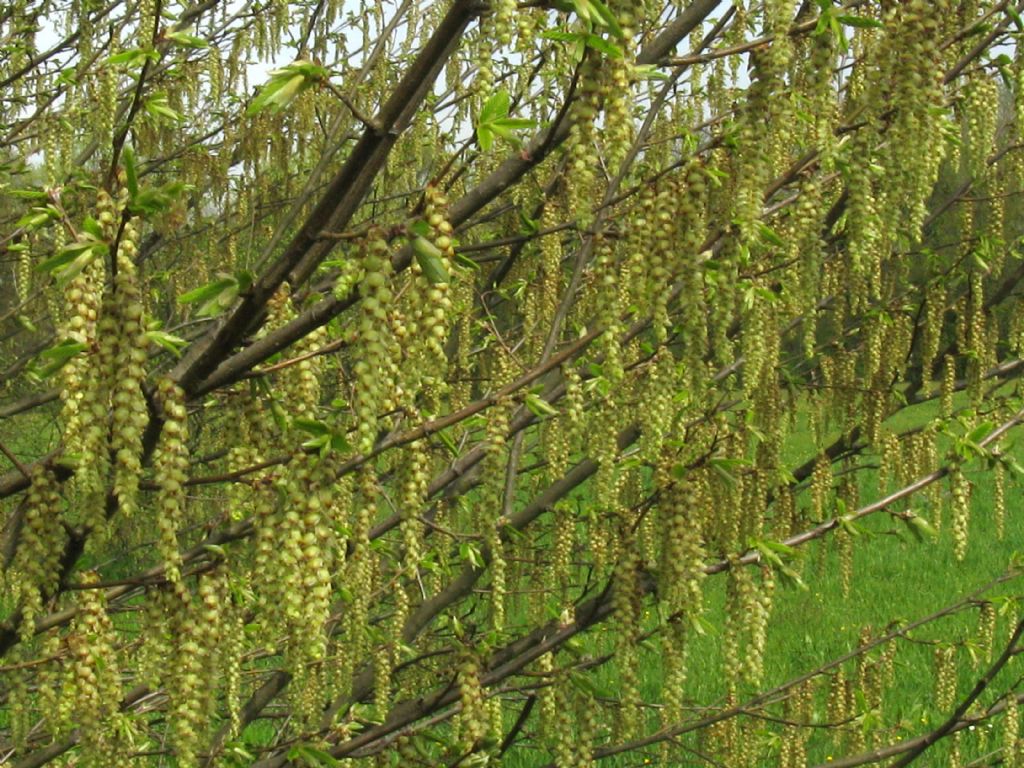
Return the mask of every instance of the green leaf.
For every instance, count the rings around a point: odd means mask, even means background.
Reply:
[[[579,18],[589,21],[596,26],[606,27],[615,37],[622,39],[624,34],[614,14],[601,0],[570,0]]]
[[[302,764],[311,768],[320,768],[325,766],[328,768],[335,768],[340,765],[339,761],[328,753],[318,749],[305,745],[296,745],[291,748],[287,755],[288,759],[294,761],[300,761]]]
[[[638,79],[653,80],[668,80],[668,75],[660,70],[656,64],[645,64],[643,65],[634,65],[634,73]]]
[[[181,295],[177,301],[182,304],[189,304],[208,300],[218,295],[229,286],[233,286],[235,282],[234,278],[228,277],[222,277],[212,282]]]
[[[413,240],[413,249],[418,263],[428,281],[433,284],[443,284],[449,282],[450,278],[444,264],[441,250],[432,242],[423,236],[416,236]]]
[[[111,65],[125,65],[129,67],[140,67],[148,61],[157,62],[159,59],[159,55],[155,49],[146,47],[147,48],[135,48],[128,50],[109,56],[106,60],[106,64]]]
[[[185,47],[195,49],[209,48],[209,43],[201,37],[182,31],[173,31],[164,34],[165,38]]]
[[[145,337],[150,341],[168,350],[177,357],[180,357],[181,350],[187,345],[187,341],[175,335],[159,330],[152,330],[145,333]]]
[[[180,296],[178,302],[184,304],[203,302],[196,313],[198,317],[211,317],[215,316],[231,306],[243,288],[237,276],[229,277],[225,276]]]
[[[160,118],[167,119],[173,122],[182,122],[184,117],[170,106],[166,94],[162,92],[158,92],[151,95],[146,101],[144,105],[146,112],[155,118],[160,119]]]
[[[532,120],[521,118],[510,118],[506,117],[497,119],[488,124],[488,128],[494,133],[503,138],[517,144],[519,143],[515,132],[536,127],[536,122]]]
[[[178,182],[171,182],[158,187],[141,189],[129,203],[128,209],[131,213],[139,215],[159,213],[168,209],[178,197],[187,192],[192,190],[193,186]]]
[[[809,587],[804,581],[799,573],[786,565],[782,565],[776,569],[785,585],[789,587],[793,587],[802,591],[809,591]]]
[[[492,95],[485,103],[481,110],[476,129],[477,141],[482,150],[487,151],[492,147],[496,136],[517,143],[518,139],[515,135],[515,131],[536,127],[535,121],[521,118],[512,118],[508,117],[510,106],[510,96],[506,90],[501,90]]]
[[[510,106],[510,96],[507,90],[502,89],[493,94],[485,103],[481,109],[479,118],[480,122],[486,123],[507,116]]]
[[[926,540],[935,541],[938,537],[938,533],[934,527],[925,519],[913,513],[901,517],[910,531],[918,541],[924,542]]]
[[[1024,22],[1015,8],[1011,5],[1007,5],[1004,10],[1014,23],[1017,28],[1018,32],[1024,32]]]
[[[493,145],[494,139],[494,132],[490,130],[489,126],[482,124],[478,124],[476,130],[477,140],[480,147],[483,151],[489,151]]]
[[[731,487],[736,485],[737,479],[734,473],[734,470],[749,466],[750,462],[744,459],[715,457],[709,460],[709,466]]]
[[[84,252],[94,248],[96,244],[89,242],[75,242],[45,259],[34,268],[38,271],[46,273],[52,272],[63,267],[72,261]]]
[[[584,45],[604,54],[609,58],[615,60],[621,60],[624,56],[623,49],[619,46],[607,39],[598,35],[588,34],[583,39]]]
[[[765,243],[779,247],[783,247],[785,243],[781,237],[770,227],[762,222],[759,222],[758,227],[760,239]]]
[[[270,78],[250,104],[246,111],[246,116],[252,116],[267,108],[273,113],[278,113],[287,107],[297,96],[308,88],[327,80],[329,73],[324,67],[301,60],[270,73]]]
[[[880,28],[884,26],[881,21],[874,19],[860,16],[845,14],[836,14],[835,19],[843,25],[858,28]]]
[[[429,237],[432,233],[432,229],[427,221],[423,219],[419,219],[409,226],[408,230],[410,234],[425,237]]]
[[[483,569],[485,565],[480,552],[476,546],[469,542],[462,542],[459,549],[461,558],[465,561],[469,562],[472,567],[478,569]]]
[[[437,431],[437,436],[445,447],[453,457],[457,458],[459,455],[459,449],[451,436],[446,430]]]
[[[4,194],[11,197],[23,199],[46,200],[48,196],[45,191],[32,189],[15,189],[13,190],[4,190]]]
[[[520,208],[519,213],[519,220],[522,232],[528,235],[535,235],[539,230],[539,220],[531,219]]]
[[[126,145],[122,152],[122,159],[124,164],[127,187],[131,198],[135,198],[139,193],[136,160],[134,150],[131,145]]]
[[[95,219],[90,216],[86,216],[85,220],[83,221],[82,228],[83,231],[95,240],[100,241],[104,240],[104,237],[101,225]]]
[[[37,228],[45,224],[52,219],[59,218],[59,212],[52,206],[46,206],[44,207],[33,207],[30,213],[25,214],[16,222],[15,227],[32,229]]]
[[[975,427],[965,438],[972,443],[979,444],[994,430],[995,426],[994,422],[990,421],[986,421]]]
[[[41,379],[45,379],[56,373],[74,357],[87,349],[86,344],[70,340],[66,340],[40,353],[38,357],[40,363],[32,372]]]
[[[538,417],[546,415],[557,415],[558,411],[545,400],[538,395],[532,393],[528,393],[525,398],[525,404],[530,411]]]

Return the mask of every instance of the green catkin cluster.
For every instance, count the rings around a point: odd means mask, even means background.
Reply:
[[[621,482],[617,462],[619,454],[616,423],[611,404],[606,401],[601,408],[595,409],[590,416],[592,443],[590,449],[592,456],[599,464],[594,481],[594,506],[596,513],[591,518],[588,526],[589,546],[595,569],[602,571],[612,553],[618,532],[612,523],[620,514],[620,500]]]
[[[966,94],[962,111],[965,123],[964,130],[966,147],[961,156],[965,163],[967,172],[975,179],[979,187],[988,174],[988,158],[995,146],[999,107],[999,94],[995,79],[986,75],[980,75],[973,78],[966,89]]]
[[[993,468],[993,520],[998,540],[1003,541],[1005,532],[1006,504],[1006,472],[1003,464],[1000,460]]]
[[[577,97],[571,108],[570,115],[571,125],[569,135],[565,143],[567,159],[567,193],[568,214],[584,228],[590,225],[593,215],[592,211],[594,192],[597,187],[597,177],[595,171],[595,123],[601,108],[602,99],[600,55],[593,49],[587,48],[580,66],[577,87]]]
[[[982,404],[984,376],[989,358],[987,325],[984,306],[985,302],[982,271],[976,269],[971,272],[967,300],[968,309],[965,325],[966,336],[964,350],[967,362],[966,372],[968,396],[972,406],[976,409]]]
[[[156,483],[159,488],[157,506],[158,549],[165,566],[165,577],[173,583],[180,582],[181,559],[176,532],[183,526],[186,500],[185,484],[189,465],[187,412],[183,390],[168,378],[162,378],[156,386],[164,421],[153,459]]]
[[[10,731],[10,743],[14,748],[24,747],[32,725],[31,710],[31,696],[28,675],[19,670],[14,670],[5,673],[3,677],[4,689],[7,694],[7,704],[11,711],[9,727]]]
[[[360,468],[353,505],[354,509],[349,540],[350,551],[344,565],[343,582],[352,594],[352,600],[343,618],[345,651],[343,661],[348,668],[343,667],[341,675],[344,692],[356,664],[367,658],[369,651],[368,625],[374,580],[375,552],[371,549],[370,528],[377,515],[380,494],[376,470],[367,464]]]
[[[267,526],[259,551],[265,554],[271,549],[269,573],[260,575],[261,583],[269,579],[276,580],[259,593],[265,601],[264,608],[277,618],[269,624],[285,631],[286,654],[294,668],[311,661],[323,658],[325,651],[324,624],[329,613],[331,592],[330,558],[325,517],[329,502],[323,485],[331,465],[306,454],[299,454],[293,459],[288,472],[279,485],[281,497],[274,524]]]
[[[823,453],[816,458],[811,477],[811,510],[814,520],[820,521],[825,519],[829,511],[827,504],[832,488],[832,471],[830,459]]]
[[[687,201],[692,190],[688,189],[686,194],[681,194],[676,185],[669,182],[661,186],[653,203],[651,214],[653,220],[650,226],[651,247],[648,252],[647,287],[646,293],[652,306],[651,311],[655,337],[659,343],[665,343],[670,325],[669,308],[672,280],[679,267],[674,263],[675,250],[680,234],[677,227],[675,204],[680,200]],[[683,273],[690,271],[683,267]]]
[[[767,641],[767,632],[775,588],[774,572],[770,566],[765,566],[760,569],[760,582],[747,597],[746,629],[749,639],[745,658],[744,675],[750,685],[756,687],[760,686],[764,672],[764,657]]]
[[[804,768],[807,764],[807,743],[810,737],[809,729],[800,727],[803,724],[813,722],[815,691],[814,680],[810,680],[798,687],[792,697],[786,700],[784,717],[788,724],[783,728],[779,762],[780,768]]]
[[[518,11],[515,0],[496,0],[493,14],[493,33],[499,46],[506,48],[511,45],[517,13],[528,14]]]
[[[663,487],[663,496],[661,503],[663,542],[660,566],[661,579],[660,594],[670,614],[682,612],[692,619],[702,611],[702,584],[704,577],[703,568],[706,556],[703,540],[706,521],[706,500],[701,498],[694,480],[688,478]]]
[[[614,583],[612,597],[612,607],[615,630],[615,654],[619,675],[620,707],[617,734],[618,740],[627,741],[637,736],[642,700],[640,692],[640,655],[639,640],[642,614],[638,578],[639,561],[634,540],[623,538],[619,543],[620,556],[614,570]]]
[[[506,447],[511,407],[511,401],[501,399],[494,407],[487,425],[486,457],[483,470],[485,478],[483,490],[480,497],[477,528],[483,536],[490,553],[491,595],[491,621],[495,630],[500,632],[505,628],[507,584],[507,565],[504,542],[501,536],[502,530],[506,522],[503,515],[505,468],[507,452]]]
[[[41,612],[46,599],[55,592],[61,577],[60,562],[68,538],[62,522],[63,504],[53,470],[39,463],[31,471],[31,481],[26,500],[25,513],[15,555],[9,570],[15,576],[12,580],[15,593],[21,595],[21,611],[20,636],[26,643],[35,632],[35,620]]]
[[[939,354],[942,335],[946,296],[946,291],[944,285],[937,281],[926,288],[925,295],[925,305],[924,320],[922,328],[921,348],[922,384],[926,390],[930,389],[934,369]]]
[[[488,734],[489,726],[487,708],[484,697],[484,692],[480,679],[480,666],[478,657],[469,647],[462,647],[459,652],[456,669],[456,678],[461,708],[458,720],[459,742],[462,753],[472,753],[478,751]]]
[[[934,655],[935,677],[935,705],[938,711],[944,713],[950,713],[956,702],[957,673],[956,664],[956,645],[943,645],[936,648]]]
[[[925,217],[927,200],[945,151],[941,125],[944,120],[943,52],[940,46],[943,35],[943,27],[950,19],[951,0],[912,0],[892,7],[883,20],[885,35],[880,44],[878,58],[882,71],[878,80],[889,105],[895,106],[895,115],[885,132],[884,174],[879,180],[885,231],[905,233],[915,241]]]
[[[984,654],[984,662],[990,662],[993,657],[996,623],[997,615],[995,605],[989,601],[984,601],[979,605],[978,628],[978,643]]]
[[[950,482],[952,531],[954,555],[957,561],[961,561],[965,558],[968,541],[968,532],[970,508],[971,485],[959,466],[950,471]]]
[[[723,648],[722,652],[723,670],[728,692],[734,696],[746,671],[742,651],[744,641],[743,632],[746,621],[744,610],[751,602],[750,598],[753,594],[752,570],[740,564],[737,556],[729,555],[730,565],[726,590],[726,613],[723,634]]]
[[[845,723],[852,714],[847,704],[847,683],[846,674],[842,667],[838,667],[832,675],[826,701],[826,716],[829,723]],[[841,729],[834,729],[832,734],[834,747],[838,750],[842,750],[844,735]]]
[[[563,249],[561,231],[556,231],[539,237],[540,265],[540,275],[537,300],[538,307],[537,314],[538,327],[544,329],[551,328],[557,309],[561,294],[563,281],[562,268]],[[557,197],[553,195],[544,202],[539,223],[540,232],[545,232],[554,229],[564,221],[564,210]]]
[[[641,20],[636,16],[643,13],[643,5],[632,0],[613,0],[608,7],[616,16],[623,34],[617,42],[622,51],[622,55],[613,57],[604,62],[601,73],[603,82],[602,88],[605,115],[601,135],[604,142],[605,156],[611,173],[616,175],[632,144],[633,132],[633,93],[632,82],[634,78],[634,39],[636,26]]]
[[[673,400],[676,390],[675,361],[671,352],[663,346],[655,356],[644,386],[646,408],[642,412],[642,426],[640,456],[651,464],[657,461],[666,437],[671,431],[674,413]]]
[[[389,282],[392,270],[388,245],[381,230],[374,230],[361,247],[361,258],[364,274],[359,286],[361,297],[357,327],[358,343],[353,371],[356,377],[354,407],[358,436],[357,449],[362,453],[369,453],[376,441],[379,415],[392,390],[395,361],[393,342],[387,329],[387,318],[393,295]]]
[[[326,358],[316,353],[327,343],[329,334],[326,327],[321,327],[307,334],[294,347],[294,357],[299,359],[297,363],[288,366],[284,371],[278,389],[282,403],[294,422],[298,419],[317,420],[321,396],[321,378]]]
[[[494,46],[496,30],[495,16],[486,17],[479,26],[474,48],[477,69],[475,78],[473,82],[473,90],[478,102],[482,104],[490,97],[493,92],[495,79],[494,66]],[[503,27],[506,20],[502,19]],[[507,0],[501,0],[502,4]]]
[[[662,481],[662,497],[660,506],[663,541],[659,571],[660,577],[659,596],[663,603],[668,619],[663,646],[665,698],[665,709],[662,720],[664,725],[679,722],[683,715],[683,699],[687,674],[687,638],[689,629],[699,618],[703,609],[703,566],[707,555],[703,543],[703,531],[705,524],[705,501],[698,492],[696,482],[688,478],[669,485]]]
[[[89,586],[99,581],[94,573],[82,573],[81,583],[87,587],[80,592],[80,608],[67,642],[70,658],[62,692],[63,703],[69,717],[80,730],[81,764],[87,768],[126,768],[129,764],[124,741],[129,723],[128,718],[120,713],[121,691],[113,625],[106,611],[103,589]]]
[[[549,723],[551,748],[556,768],[590,768],[594,765],[591,744],[595,734],[594,722],[596,705],[594,701],[580,694],[567,673],[560,670],[554,674],[552,698],[554,702],[555,718]]]
[[[68,284],[64,290],[66,313],[63,335],[66,339],[84,346],[86,353],[74,357],[61,371],[62,422],[64,426],[64,443],[67,453],[81,457],[75,472],[84,490],[98,491],[105,477],[109,377],[97,363],[103,349],[115,343],[110,321],[100,324],[104,268],[103,259],[94,258]],[[109,206],[109,196],[101,196],[99,200]],[[87,233],[82,233],[79,238],[84,239]]]
[[[402,372],[407,381],[404,386],[412,391],[424,391],[428,411],[435,411],[440,393],[445,392],[448,360],[445,350],[452,315],[451,280],[455,255],[452,238],[453,228],[447,217],[448,200],[437,186],[429,185],[424,192],[424,216],[429,229],[427,237],[433,249],[441,275],[427,275],[417,261],[413,266],[414,284],[410,296],[411,308],[409,317],[407,361]]]
[[[113,360],[114,377],[111,387],[111,417],[110,450],[114,457],[114,472],[113,489],[124,515],[128,516],[135,510],[141,466],[141,437],[149,419],[147,406],[142,386],[145,379],[148,343],[144,321],[144,310],[135,267],[137,231],[130,221],[124,223],[116,259],[117,273],[113,280],[117,322],[117,345]],[[106,227],[114,227],[114,220],[106,221],[104,216],[113,214],[107,211],[100,214],[100,224]]]
[[[956,365],[955,358],[948,354],[944,356],[943,372],[943,376],[941,384],[940,403],[940,412],[943,419],[950,419],[953,414],[953,399],[956,388]]]
[[[400,515],[403,549],[403,563],[402,572],[405,578],[415,578],[422,552],[423,523],[419,520],[419,515],[427,496],[429,480],[429,458],[426,441],[416,441],[408,446],[404,468],[405,473],[402,488]]]
[[[199,577],[197,590],[194,596],[181,584],[173,585],[167,594],[166,601],[168,627],[174,640],[169,658],[165,660],[165,685],[170,701],[168,720],[168,739],[177,758],[177,765],[183,768],[194,768],[199,765],[198,753],[210,724],[211,708],[215,701],[216,688],[209,680],[219,678],[219,672],[211,677],[210,670],[219,670],[219,662],[225,641],[225,617],[228,612],[228,579],[225,567],[219,565]]]
[[[232,472],[248,469],[261,462],[265,456],[263,452],[274,442],[265,424],[269,414],[265,411],[259,398],[247,393],[231,391],[227,394],[225,405],[226,420],[224,433],[227,450],[227,469]],[[232,483],[228,488],[227,512],[234,521],[251,515],[253,507],[254,488],[267,475],[266,471],[247,474],[244,482]]]
[[[1021,763],[1022,752],[1020,736],[1020,720],[1019,707],[1016,694],[1012,691],[1007,697],[1001,732],[1002,751],[1001,756],[1001,765],[1007,768],[1017,768]]]
[[[692,311],[687,311],[676,322],[681,324],[681,333],[685,380],[694,395],[705,390],[706,357],[708,348],[707,303],[705,298],[704,277],[700,251],[706,235],[706,214],[707,182],[706,171],[696,160],[687,167],[685,174],[685,186],[676,199],[676,230],[678,238],[677,255],[670,270],[674,274],[678,274],[681,288],[679,299],[680,306],[692,307]]]
[[[611,382],[617,385],[623,378],[624,374],[621,336],[624,330],[622,315],[624,291],[629,285],[628,275],[621,275],[616,260],[616,250],[611,241],[603,237],[598,237],[595,244],[596,257],[594,267],[594,275],[597,282],[596,291],[598,322],[604,331],[598,341],[603,356],[602,367],[605,377]],[[628,263],[623,263],[623,270],[628,269]]]

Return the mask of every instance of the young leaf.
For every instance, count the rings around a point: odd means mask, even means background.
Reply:
[[[329,73],[324,67],[301,60],[270,73],[270,79],[262,88],[246,110],[246,116],[252,116],[267,108],[273,113],[277,113],[284,109],[301,93],[308,88],[327,80]]]
[[[148,340],[168,350],[177,357],[180,357],[181,349],[187,345],[187,341],[175,335],[159,330],[147,331],[145,335]]]
[[[487,123],[499,118],[507,116],[510,106],[510,96],[507,90],[502,89],[493,94],[485,103],[481,109],[479,120],[482,123]]]
[[[843,14],[839,14],[834,17],[837,21],[844,25],[857,28],[879,28],[883,26],[882,22],[878,20],[861,16]]]
[[[86,344],[70,340],[66,340],[39,354],[39,365],[32,372],[41,379],[46,379],[58,371],[74,357],[86,349]]]
[[[165,33],[165,38],[185,47],[195,49],[209,48],[209,43],[202,38],[180,30]]]
[[[131,145],[126,145],[122,152],[122,159],[124,164],[127,187],[131,198],[135,198],[139,193],[136,160],[134,150]]]
[[[63,248],[56,253],[45,259],[36,266],[36,270],[45,273],[55,272],[81,256],[88,254],[99,245],[94,242],[75,242]]]
[[[222,277],[212,282],[181,295],[178,299],[178,303],[185,304],[196,303],[202,301],[206,301],[218,295],[227,288],[235,284],[234,278],[228,277]]]
[[[418,263],[428,281],[433,284],[440,284],[447,283],[450,279],[442,259],[442,253],[433,242],[422,236],[416,236],[413,240],[413,249]]]
[[[167,119],[173,122],[180,122],[184,119],[180,113],[170,107],[166,94],[161,92],[152,94],[146,101],[144,107],[147,113],[156,118],[162,118]]]
[[[525,398],[525,403],[528,409],[535,415],[539,417],[547,415],[557,415],[558,411],[553,407],[544,399],[533,393],[528,393]]]
[[[125,65],[131,68],[137,68],[142,66],[147,61],[151,61],[155,62],[159,60],[159,55],[153,48],[135,48],[112,55],[107,58],[105,63],[108,65]]]

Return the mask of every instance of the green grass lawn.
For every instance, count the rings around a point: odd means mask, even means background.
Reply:
[[[883,634],[892,622],[909,623],[954,603],[1005,573],[1024,543],[1024,516],[1017,514],[1022,492],[1007,473],[1005,531],[999,540],[993,518],[992,478],[975,459],[965,473],[973,484],[969,543],[964,561],[954,560],[948,506],[948,483],[942,479],[943,510],[937,540],[916,539],[904,523],[880,511],[857,524],[864,531],[854,538],[853,584],[848,596],[842,596],[839,560],[832,535],[802,547],[801,572],[808,589],[779,585],[775,595],[766,648],[763,689],[770,689],[858,648],[863,631],[873,637]],[[941,724],[950,713],[935,707],[935,649],[954,644],[958,678],[957,701],[964,697],[988,665],[985,650],[977,644],[979,609],[971,608],[921,627],[897,643],[892,682],[885,688],[880,716],[863,716],[838,728],[813,728],[807,747],[809,765],[826,764],[850,752],[851,736],[860,729],[868,746],[880,746],[924,734]],[[712,629],[704,636],[695,636],[691,646],[687,692],[696,719],[725,700],[722,649],[726,576],[722,573],[705,581],[706,617]],[[1001,583],[984,594],[998,610],[994,655],[998,655],[1012,630],[1023,579]],[[958,740],[962,765],[1001,746],[1001,717],[963,734]],[[646,701],[661,701],[661,667],[654,649],[644,657],[642,686]],[[922,424],[934,416],[935,402],[907,409],[887,424],[895,432]],[[526,745],[509,753],[502,764],[511,768],[532,768],[548,763],[550,756]],[[649,751],[601,761],[601,765],[619,768],[666,763],[656,747]],[[787,459],[793,466],[811,457],[812,436],[796,431],[786,443]],[[929,767],[951,765],[951,738],[931,747],[918,762]],[[596,688],[614,698],[618,681],[614,666],[608,664],[596,675]],[[876,500],[875,471],[865,470],[860,480],[861,504]],[[583,642],[594,654],[610,646],[610,629],[603,627]],[[779,724],[741,717],[741,728],[781,735]],[[820,687],[813,708],[813,722],[826,724],[826,683]],[[1011,663],[995,680],[993,690],[1006,690],[1019,676]],[[713,765],[688,755],[685,748],[670,758],[670,765]],[[754,765],[777,765],[778,755],[762,750]],[[855,677],[857,661],[847,662],[842,668],[847,679]],[[690,735],[681,740],[685,746],[699,747],[701,738]],[[993,693],[978,700],[983,707],[995,700]],[[1001,445],[1012,446],[1016,435],[1012,431]],[[656,710],[650,711],[649,726],[657,727]],[[1014,455],[1024,460],[1024,449],[1010,447]],[[935,509],[921,511],[934,523]],[[783,708],[777,705],[768,711],[781,717]],[[873,660],[880,656],[878,648],[866,656]]]

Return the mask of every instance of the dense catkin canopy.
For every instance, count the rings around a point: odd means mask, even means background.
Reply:
[[[0,766],[396,766],[857,765],[930,759],[934,765],[1024,764],[1019,722],[1017,570],[1013,429],[1024,420],[1019,380],[1023,368],[1024,2],[988,0],[315,0],[13,0],[0,6],[0,632]],[[901,569],[916,557],[942,570],[934,596],[889,610]],[[871,620],[845,623],[867,603]]]

